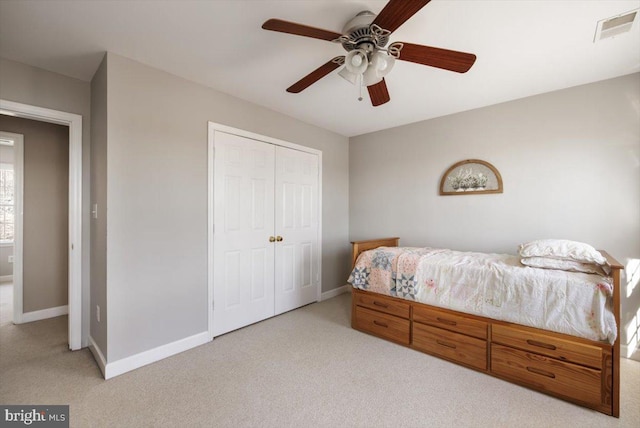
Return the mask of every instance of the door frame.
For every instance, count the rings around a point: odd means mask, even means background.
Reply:
[[[4,139],[12,141],[13,152],[14,186],[14,233],[13,252],[14,256],[12,277],[13,275],[13,323],[18,324],[23,322],[23,293],[22,289],[23,273],[22,267],[23,223],[23,185],[24,163],[24,135],[20,134],[2,131],[0,129],[0,136]]]
[[[68,333],[69,347],[72,351],[82,348],[82,119],[81,115],[0,99],[0,114],[69,126],[69,189],[68,200],[69,204],[68,275]],[[22,252],[18,253],[18,244],[14,249],[14,266],[22,266]],[[22,289],[20,289],[19,308],[14,308],[22,317]],[[19,264],[15,262],[19,257]],[[19,272],[20,277],[23,272]],[[17,290],[13,290],[15,295]]]
[[[208,314],[208,328],[209,340],[213,340],[213,280],[214,266],[213,262],[214,252],[214,181],[215,149],[215,130],[250,139],[317,155],[318,159],[318,217],[319,221],[318,230],[318,274],[317,301],[321,301],[322,277],[322,151],[286,141],[240,129],[209,121],[208,126],[208,207],[207,211],[208,229],[207,258],[208,274],[207,278],[208,286],[208,296],[207,300]]]

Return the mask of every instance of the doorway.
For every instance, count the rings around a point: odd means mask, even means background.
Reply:
[[[69,348],[74,351],[82,347],[82,287],[81,283],[82,263],[82,226],[81,222],[82,204],[82,116],[75,114],[4,100],[0,100],[0,114],[68,126],[69,130],[69,166],[68,189],[68,310]],[[22,262],[22,254],[18,250],[16,242],[16,254],[14,254],[14,272]],[[14,305],[23,303],[14,297]],[[20,217],[20,213],[17,213],[16,218]],[[23,322],[19,318],[17,322]]]
[[[22,229],[20,219],[16,219],[16,212],[22,212],[22,182],[23,160],[23,135],[19,134],[0,131],[0,326],[15,322],[17,312],[14,308],[22,308],[21,304],[16,304],[15,300],[23,297],[14,291],[21,288],[21,276],[14,273],[22,273],[21,265],[14,268],[15,260],[16,246],[22,243],[22,239],[16,239],[16,232]]]

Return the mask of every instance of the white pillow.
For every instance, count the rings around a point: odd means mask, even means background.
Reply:
[[[541,257],[530,257],[526,258],[522,258],[521,262],[523,265],[537,268],[561,270],[572,272],[579,272],[604,276],[608,275],[606,267],[591,263],[584,263],[571,260],[565,260]]]
[[[533,257],[543,257],[574,261],[584,263],[594,263],[600,265],[607,265],[606,259],[596,250],[590,245],[578,242],[566,240],[548,239],[544,240],[539,240],[519,245],[519,253],[522,258]]]

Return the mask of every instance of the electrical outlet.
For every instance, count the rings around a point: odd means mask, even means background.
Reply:
[[[8,263],[14,263],[14,257],[13,255],[9,255],[8,258]]]
[[[100,306],[98,305],[96,305],[96,316],[97,322],[100,322],[101,321],[100,310]]]

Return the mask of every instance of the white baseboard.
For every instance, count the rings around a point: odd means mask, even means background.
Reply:
[[[99,366],[104,378],[105,375],[106,360],[101,350],[94,340],[90,335],[89,338],[89,348]]]
[[[635,349],[631,350],[630,351],[629,346],[620,344],[620,353],[622,358],[626,358],[640,361],[640,347],[636,347]]]
[[[21,319],[20,323],[24,323],[42,320],[68,314],[68,305],[63,305],[65,306],[54,307],[41,310],[23,313]]]
[[[160,360],[201,345],[210,341],[208,332],[204,332],[143,352],[142,352],[105,365],[104,378],[109,379]]]
[[[323,301],[332,298],[349,291],[349,285],[345,285],[332,290],[330,290],[321,294],[321,301]]]
[[[0,277],[0,283],[8,282],[12,282],[13,280],[13,275],[3,275],[1,276]]]

